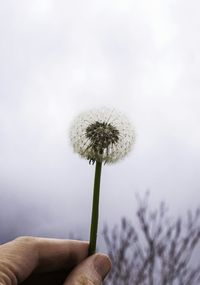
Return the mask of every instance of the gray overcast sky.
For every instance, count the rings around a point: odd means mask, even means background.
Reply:
[[[0,205],[1,239],[18,234],[44,234],[57,236],[64,235],[71,231],[80,230],[87,234],[90,221],[90,212],[94,169],[72,152],[67,133],[71,121],[81,111],[100,106],[109,106],[119,109],[128,115],[135,125],[137,138],[134,150],[127,159],[111,167],[104,167],[102,181],[101,206],[101,225],[105,222],[116,222],[123,214],[132,217],[136,203],[134,196],[135,191],[143,193],[147,189],[151,189],[151,201],[156,204],[163,199],[167,202],[173,213],[180,213],[198,205],[200,200],[200,130],[200,91],[200,39],[199,32],[200,20],[199,15],[200,5],[198,0],[187,1],[131,0],[76,1],[52,0],[18,1],[0,1],[0,131]]]

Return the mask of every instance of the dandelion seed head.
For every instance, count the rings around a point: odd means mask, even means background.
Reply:
[[[109,163],[113,163],[123,158],[130,152],[135,141],[135,133],[134,129],[132,125],[125,115],[118,111],[103,107],[105,108],[91,110],[86,112],[84,112],[77,116],[73,122],[70,129],[70,138],[74,151],[82,157],[87,159],[94,164],[95,161]]]

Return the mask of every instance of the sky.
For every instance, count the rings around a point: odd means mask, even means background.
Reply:
[[[126,114],[133,123],[136,131],[136,142],[132,153],[125,159],[115,165],[103,167],[102,178],[100,215],[100,230],[105,223],[116,224],[123,215],[133,219],[137,205],[135,197],[136,193],[144,194],[146,190],[150,190],[152,207],[157,206],[161,200],[165,200],[173,215],[182,215],[189,209],[195,209],[200,203],[200,133],[199,129],[200,121],[200,83],[199,76],[200,72],[199,1],[120,0],[85,1],[43,0],[1,1],[0,18],[0,207],[0,240],[5,241],[19,235],[38,235],[60,237],[65,237],[70,233],[84,236],[87,240],[90,221],[94,167],[74,153],[70,144],[68,131],[71,123],[79,112],[105,106],[118,109]]]

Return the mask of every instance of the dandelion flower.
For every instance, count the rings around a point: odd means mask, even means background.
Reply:
[[[114,110],[107,108],[103,108],[89,111],[81,113],[74,121],[71,127],[70,136],[71,142],[75,152],[79,154],[82,157],[87,159],[94,164],[95,161],[109,163],[113,163],[125,157],[129,153],[132,148],[133,144],[135,140],[135,133],[133,128],[127,117],[123,114],[113,109]]]
[[[125,157],[130,151],[135,140],[135,132],[130,122],[124,115],[117,111],[105,107],[103,108],[89,111],[80,114],[74,121],[70,130],[70,138],[75,152],[76,152],[82,157],[87,159],[92,164],[96,163],[94,183],[93,200],[91,224],[89,249],[88,254],[90,255],[95,253],[96,248],[97,230],[98,226],[99,206],[100,183],[101,177],[102,163],[113,163]]]

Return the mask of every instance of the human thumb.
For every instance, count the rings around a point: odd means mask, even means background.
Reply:
[[[67,278],[64,283],[64,285],[100,285],[107,274],[110,271],[111,267],[111,262],[107,255],[102,254],[98,253],[93,255],[89,257],[83,261],[76,267],[75,267]]]

